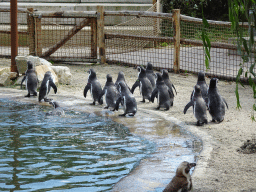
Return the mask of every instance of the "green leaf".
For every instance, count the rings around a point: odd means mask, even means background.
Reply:
[[[235,92],[237,101],[237,107],[235,108],[239,109],[243,107],[242,106],[241,107],[239,97],[238,88],[238,84],[236,84],[236,88]]]
[[[245,49],[245,50],[249,56],[250,53],[247,45],[247,41],[243,38],[242,39],[243,45]]]

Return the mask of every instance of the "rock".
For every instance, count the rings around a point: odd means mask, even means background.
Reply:
[[[53,75],[54,81],[57,86],[58,82],[58,78],[54,71],[51,69],[52,68],[46,65],[38,65],[40,66],[36,66],[35,68],[39,82],[39,86],[40,86],[45,74],[47,71],[51,71],[52,75]]]
[[[56,74],[58,78],[58,82],[62,84],[65,84],[70,85],[71,83],[72,78],[72,74],[70,73],[70,69],[68,67],[64,66],[53,66],[51,67]]]
[[[48,61],[42,58],[40,58],[40,65],[46,65],[50,67],[53,66],[51,65],[53,64]]]
[[[1,75],[5,72],[6,73],[10,72],[10,67],[5,67],[7,68],[1,68],[0,71],[0,75]]]
[[[12,80],[10,79],[16,78],[17,74],[16,72],[4,72],[0,77],[0,86],[8,86],[12,84]]]
[[[27,57],[25,56],[16,56],[15,59],[18,71],[20,74],[25,74],[25,73],[27,69]]]
[[[41,65],[41,61],[39,57],[37,56],[32,56],[30,55],[26,57],[27,59],[27,61],[31,61],[32,62],[34,67]]]

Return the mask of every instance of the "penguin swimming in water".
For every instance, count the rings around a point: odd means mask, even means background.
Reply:
[[[174,98],[173,88],[174,89],[176,94],[177,96],[177,92],[175,87],[171,81],[169,77],[168,71],[164,69],[162,71],[162,77],[165,83],[171,91]]]
[[[25,75],[22,80],[21,83],[21,88],[22,90],[22,85],[25,80],[26,80],[26,88],[28,92],[28,94],[24,97],[30,97],[31,93],[33,96],[37,96],[38,79],[37,76],[36,72],[31,61],[28,61],[27,64],[27,69],[25,73]]]
[[[216,78],[212,78],[210,81],[210,85],[208,91],[208,100],[207,107],[208,105],[209,112],[212,117],[212,122],[218,121],[217,122],[219,123],[223,121],[224,120],[225,112],[225,104],[228,110],[228,105],[223,97],[219,94],[217,86],[218,79]]]
[[[38,99],[40,103],[43,98],[45,102],[47,102],[51,101],[51,99],[47,99],[47,97],[46,97],[49,93],[51,89],[51,86],[54,90],[55,95],[57,92],[57,87],[54,82],[54,80],[50,71],[47,71],[45,74],[42,82],[41,85],[39,92],[39,96]]]
[[[138,69],[139,73],[138,78],[132,87],[131,92],[133,95],[135,88],[139,86],[141,95],[142,95],[142,102],[145,102],[145,99],[151,100],[151,95],[153,90],[151,82],[149,80],[146,75],[146,71],[143,67],[139,66]]]
[[[125,80],[125,77],[123,72],[121,70],[118,74],[117,81],[116,79],[115,85],[118,90],[118,88],[119,84],[118,86],[119,82],[123,81],[125,84],[129,89],[130,91],[130,89]]]
[[[153,71],[153,66],[149,61],[146,67],[146,75],[147,77],[150,81],[152,85],[153,90],[156,86],[156,76],[154,72]]]
[[[98,101],[100,104],[100,99],[101,101],[103,95],[105,95],[105,99],[107,106],[104,108],[106,109],[110,108],[108,107],[115,108],[116,101],[119,93],[115,85],[112,80],[112,76],[110,74],[106,74],[108,75],[106,76],[107,80],[102,92],[101,93],[99,96]]]
[[[84,97],[86,98],[88,90],[90,90],[93,100],[92,106],[93,105],[97,104],[96,103],[97,100],[98,102],[99,97],[102,92],[102,88],[100,82],[97,80],[96,73],[94,70],[95,69],[91,69],[87,72],[89,73],[88,80],[87,84],[84,89]],[[101,98],[99,102],[99,104],[103,104],[103,98]]]
[[[197,85],[196,84],[192,99],[185,107],[184,109],[184,113],[185,115],[189,107],[193,106],[193,111],[194,115],[197,120],[197,125],[200,126],[204,124],[204,123],[206,124],[208,123],[207,118],[207,110],[206,105],[204,99],[203,99],[201,94],[200,87],[201,86]]]
[[[198,74],[198,77],[197,84],[195,84],[200,86],[200,88],[202,96],[206,103],[207,104],[208,97],[207,93],[208,95],[208,86],[205,80],[205,72],[204,74],[201,70]],[[192,99],[193,95],[193,94],[195,90],[194,89],[191,95],[191,101],[193,98]]]
[[[192,190],[192,181],[190,173],[191,168],[192,168],[196,166],[196,163],[190,163],[186,161],[185,161],[181,163],[176,170],[176,174],[175,175],[171,181],[163,191],[164,192],[187,192]]]
[[[59,103],[55,101],[50,101],[49,104],[51,104],[54,108],[54,110],[47,113],[45,114],[48,116],[61,116],[65,115],[65,112],[62,107],[60,107]]]
[[[173,98],[174,100],[173,93],[171,91],[164,82],[160,73],[156,73],[157,76],[156,87],[153,91],[151,97],[151,102],[154,103],[154,98],[156,97],[158,102],[158,106],[157,109],[160,109],[160,107],[165,107],[166,110],[169,110],[170,106],[173,106]]]
[[[119,83],[119,91],[120,93],[118,99],[117,98],[115,109],[113,111],[117,110],[118,112],[120,102],[123,106],[124,114],[118,115],[121,116],[125,116],[127,113],[130,116],[134,116],[136,114],[137,110],[137,105],[135,97],[133,95],[123,81],[122,81],[120,82]]]

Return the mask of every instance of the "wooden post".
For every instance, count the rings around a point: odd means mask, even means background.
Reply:
[[[97,60],[97,19],[95,18],[91,18],[91,56],[92,58],[96,58]]]
[[[34,18],[35,26],[35,55],[37,56],[41,56],[42,54],[42,35],[41,22],[41,18],[36,17]]]
[[[180,10],[178,9],[174,9],[173,12],[174,35],[174,63],[173,68],[175,73],[179,73],[180,69]]]
[[[11,11],[11,72],[17,72],[17,76],[18,75],[18,71],[16,63],[15,58],[18,54],[18,29],[17,12],[18,12],[17,7],[17,0],[12,0],[10,1]]]
[[[105,45],[104,22],[104,7],[102,6],[97,6],[97,28],[98,40],[99,54],[100,58],[100,62],[101,64],[105,64],[106,62]]]
[[[27,11],[28,9],[27,18],[27,31],[28,35],[29,49],[29,55],[33,55],[34,56],[36,52],[35,37],[35,25],[34,18],[32,14],[33,14],[33,8],[28,8]]]

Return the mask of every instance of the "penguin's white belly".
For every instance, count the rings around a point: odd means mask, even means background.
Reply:
[[[124,101],[123,106],[123,110],[126,111],[126,99],[124,95],[123,98]]]
[[[139,85],[140,91],[140,95],[142,95],[142,83],[140,81],[140,87]]]

